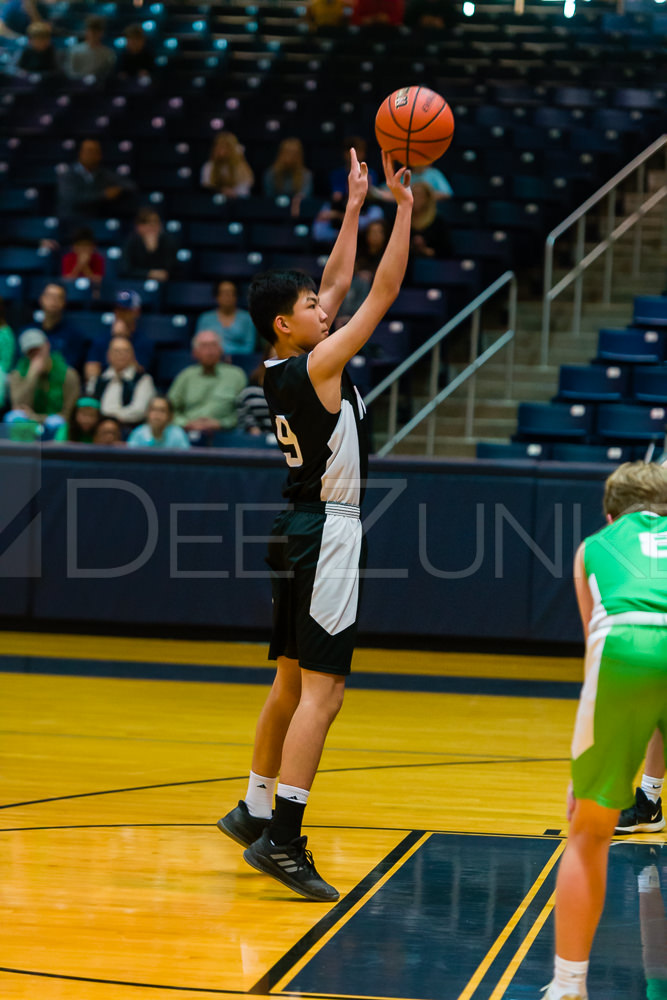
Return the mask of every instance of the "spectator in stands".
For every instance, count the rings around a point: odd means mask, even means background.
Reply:
[[[385,217],[372,220],[359,235],[357,255],[355,265],[355,271],[367,280],[372,281],[389,239],[389,229]]]
[[[80,379],[75,370],[68,366],[63,356],[57,351],[52,352],[48,339],[42,330],[33,328],[23,331],[19,338],[19,348],[21,355],[15,369],[10,373],[9,380],[12,410],[5,416],[5,421],[9,423],[30,421],[41,424],[46,435],[51,437],[62,424],[67,423],[80,393]]]
[[[432,190],[437,201],[449,199],[453,193],[451,186],[442,172],[437,168],[432,165],[422,167],[416,167],[411,170],[411,183],[421,182],[427,184]]]
[[[398,26],[403,23],[405,0],[356,0],[351,24],[367,27],[380,26]]]
[[[254,352],[257,335],[249,313],[245,310],[238,308],[238,294],[236,285],[231,280],[223,280],[217,284],[216,291],[217,308],[204,313],[197,319],[196,330],[197,334],[204,330],[213,330],[221,339],[225,355],[248,354]]]
[[[127,78],[136,78],[140,79],[150,77],[154,70],[154,56],[147,44],[147,38],[141,23],[135,23],[128,26],[125,30],[126,43],[119,56],[117,63],[117,69],[119,76]]]
[[[217,134],[213,142],[209,159],[201,169],[200,182],[203,187],[223,194],[227,197],[245,197],[249,195],[254,182],[254,174],[245,157],[242,145],[233,133],[224,131]]]
[[[106,417],[101,418],[95,429],[93,439],[93,444],[100,446],[115,446],[124,444],[122,427],[119,421],[113,417]]]
[[[337,239],[346,208],[347,198],[343,200],[326,202],[320,209],[312,224],[312,235],[316,243],[331,246]],[[360,234],[373,222],[384,219],[384,214],[380,206],[373,204],[367,197],[360,212],[358,228]]]
[[[421,256],[441,258],[447,257],[451,252],[451,240],[448,226],[444,219],[437,213],[437,204],[434,192],[429,185],[423,182],[412,183],[413,197],[414,201],[411,228],[411,240],[410,251],[412,256]]]
[[[66,305],[67,297],[65,287],[56,283],[49,283],[44,288],[39,299],[39,311],[35,313],[33,326],[37,327],[45,333],[49,341],[51,349],[63,355],[67,364],[80,371],[85,355],[86,341],[82,332],[66,314]]]
[[[8,390],[8,376],[13,367],[17,344],[14,332],[8,324],[6,319],[4,299],[0,298],[0,411],[4,408]]]
[[[122,290],[117,293],[114,311],[114,320],[108,332],[92,342],[84,368],[85,380],[98,376],[101,372],[112,337],[124,337],[131,341],[137,364],[142,370],[149,370],[153,361],[154,347],[152,342],[141,334],[139,323],[142,303],[139,294],[133,290]]]
[[[68,50],[64,66],[65,73],[71,79],[81,79],[91,76],[101,82],[109,75],[114,68],[116,60],[114,50],[103,44],[105,25],[104,19],[96,15],[89,15],[85,22],[84,40]]]
[[[26,35],[31,24],[40,21],[47,20],[48,7],[56,0],[44,0],[44,2],[35,2],[35,0],[7,0],[0,11],[0,37],[15,38]]]
[[[134,182],[103,166],[101,145],[97,139],[85,139],[81,142],[77,161],[58,176],[57,190],[58,214],[63,225],[68,226],[85,224],[88,219],[98,217],[106,218],[118,213],[126,213],[136,203],[136,187]]]
[[[365,139],[359,136],[349,136],[344,138],[341,151],[343,163],[338,167],[331,171],[329,175],[330,195],[330,202],[345,202],[347,198],[348,186],[348,180],[351,159],[350,150],[354,148],[360,163],[366,161],[367,144]],[[368,170],[369,186],[375,186],[377,182],[377,174],[370,166]]]
[[[190,447],[190,441],[188,436],[182,428],[172,423],[173,417],[173,406],[167,396],[155,396],[149,405],[145,423],[131,431],[127,441],[128,446],[172,448],[184,449]]]
[[[37,74],[41,76],[52,76],[58,72],[59,65],[56,51],[52,41],[52,30],[49,22],[35,21],[30,24],[27,31],[28,39],[28,45],[22,49],[16,63],[16,70],[21,75],[28,75]]]
[[[66,433],[58,432],[56,436],[58,440],[64,440],[74,443],[93,443],[95,432],[101,418],[99,400],[93,397],[85,396],[78,399],[67,426]]]
[[[174,407],[174,422],[188,431],[208,432],[223,429],[233,429],[237,424],[236,398],[248,382],[245,373],[241,368],[222,362],[223,352],[222,342],[216,331],[203,330],[195,334],[192,343],[193,355],[197,364],[188,367],[179,373],[168,392],[168,396]]]
[[[128,278],[145,279],[153,279],[161,282],[167,281],[172,274],[177,262],[177,246],[175,240],[168,234],[164,232],[159,214],[152,208],[141,208],[135,221],[135,230],[128,238],[123,249],[121,268],[121,275]]]
[[[236,402],[238,417],[238,429],[253,436],[274,433],[269,410],[264,393],[263,386],[265,370],[265,361],[277,356],[273,345],[267,345],[259,364],[250,375],[248,385],[238,394]]]
[[[112,337],[107,354],[108,367],[98,376],[89,380],[86,387],[87,394],[99,400],[101,416],[114,416],[122,425],[135,426],[145,418],[149,403],[156,392],[152,377],[137,366],[132,343],[125,337]]]
[[[97,250],[95,238],[92,230],[88,227],[82,227],[74,232],[72,239],[72,249],[63,256],[61,267],[61,272],[63,280],[74,280],[81,277],[88,278],[91,282],[100,283],[104,275],[105,267],[105,260],[103,255]]]
[[[300,139],[293,137],[283,139],[279,145],[276,158],[273,163],[264,173],[262,181],[263,194],[267,197],[274,198],[283,195],[289,196],[292,200],[292,215],[298,216],[300,205],[302,199],[311,195],[313,186],[313,174],[305,165],[303,144]]]
[[[346,22],[348,5],[345,0],[309,0],[306,12],[306,21],[312,31],[324,27],[342,27]]]
[[[442,29],[453,26],[456,22],[456,6],[449,0],[409,0],[405,16],[405,22],[407,26],[420,28],[426,31]]]

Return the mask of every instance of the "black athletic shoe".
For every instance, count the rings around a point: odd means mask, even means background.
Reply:
[[[260,837],[271,819],[253,817],[249,812],[245,800],[240,800],[237,806],[216,823],[220,831],[244,847],[248,847]]]
[[[655,804],[649,799],[639,786],[636,790],[635,804],[621,812],[615,832],[619,834],[658,832],[664,829],[666,824],[663,816],[661,798]]]
[[[339,899],[339,892],[320,877],[315,868],[311,852],[306,849],[307,837],[302,836],[286,844],[274,845],[269,838],[268,830],[265,830],[259,839],[244,851],[243,856],[247,863],[257,870],[271,876],[295,892],[311,900],[325,902],[334,902]]]

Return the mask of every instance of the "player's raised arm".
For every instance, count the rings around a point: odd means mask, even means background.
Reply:
[[[348,177],[348,199],[340,231],[323,272],[319,293],[320,303],[332,323],[350,287],[353,276],[357,242],[359,215],[368,191],[368,168],[366,162],[359,163],[355,148],[350,148],[350,169]]]
[[[410,229],[413,199],[409,183],[409,172],[403,167],[394,173],[391,157],[383,152],[383,163],[387,184],[397,203],[396,215],[391,235],[367,298],[347,324],[329,336],[312,350],[309,359],[308,369],[311,380],[318,390],[327,382],[338,382],[344,366],[363,346],[398,295],[407,265],[410,241]]]

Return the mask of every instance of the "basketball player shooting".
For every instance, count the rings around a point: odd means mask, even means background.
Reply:
[[[271,271],[254,277],[248,296],[249,310],[258,332],[276,348],[276,358],[266,363],[264,389],[278,441],[287,461],[288,475],[283,493],[289,505],[274,521],[267,561],[271,569],[274,617],[269,658],[278,660],[275,679],[258,721],[247,795],[218,824],[221,831],[245,847],[244,860],[308,899],[329,902],[339,899],[339,892],[319,876],[301,830],[303,816],[329,728],[340,709],[356,636],[360,568],[364,544],[359,516],[367,468],[364,405],[344,366],[360,351],[397,296],[407,267],[412,207],[409,171],[403,167],[394,173],[392,157],[383,152],[384,177],[398,207],[392,232],[367,298],[348,323],[329,336],[329,326],[349,288],[353,272],[359,214],[368,188],[367,167],[352,151],[348,203],[341,230],[322,277],[319,295],[311,277],[300,271]]]

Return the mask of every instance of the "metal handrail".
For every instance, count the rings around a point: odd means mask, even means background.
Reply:
[[[611,300],[613,265],[612,249],[615,242],[637,223],[667,195],[667,186],[662,187],[644,201],[642,205],[615,227],[615,195],[620,184],[633,174],[637,172],[637,194],[644,194],[646,162],[658,152],[665,149],[665,167],[667,171],[667,135],[662,135],[638,155],[547,235],[545,246],[541,346],[541,365],[548,365],[551,319],[551,302],[566,288],[575,283],[572,330],[575,337],[580,333],[583,298],[583,274],[592,263],[606,253],[602,301],[607,305]],[[564,233],[577,223],[575,250],[575,265],[560,281],[553,285],[553,259],[555,242]],[[606,222],[607,235],[588,254],[584,254],[586,218],[590,210],[607,197]],[[638,277],[641,251],[641,224],[636,228],[633,252],[632,275]]]
[[[434,454],[435,422],[434,412],[438,404],[469,378],[500,348],[513,341],[516,324],[517,300],[517,281],[513,271],[507,271],[430,337],[365,396],[364,403],[368,406],[388,388],[390,392],[388,427],[388,440],[377,454],[385,455],[419,423],[427,417],[431,417],[427,431],[427,454]],[[401,376],[431,351],[431,369],[429,383],[430,401],[400,431],[396,430],[398,403],[398,383]],[[437,389],[442,342],[458,327],[472,316],[471,330],[470,365],[438,394]],[[479,345],[481,307],[499,291],[509,284],[509,305],[508,309],[509,329],[489,348],[477,357]],[[469,385],[465,431],[467,437],[472,436],[475,402],[475,379]],[[511,396],[513,361],[513,348],[508,354],[506,375],[507,397]]]

